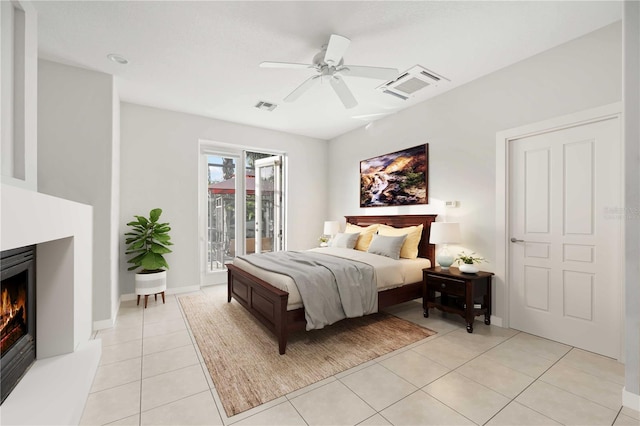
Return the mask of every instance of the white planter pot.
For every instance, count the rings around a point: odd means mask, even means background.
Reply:
[[[157,300],[157,294],[161,294],[163,305],[165,302],[165,298],[164,293],[166,289],[166,271],[159,271],[161,272],[149,273],[135,273],[135,292],[137,296],[137,305],[140,305],[140,297],[144,295],[144,308],[147,309],[148,295],[155,295],[155,300]]]
[[[476,273],[480,270],[473,264],[469,264],[463,263],[459,265],[459,270],[464,273],[468,273],[471,274]]]
[[[149,273],[135,273],[135,295],[151,295],[161,293],[166,290],[166,271],[159,271],[161,272]]]

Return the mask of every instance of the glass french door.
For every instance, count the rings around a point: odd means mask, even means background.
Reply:
[[[255,161],[255,224],[256,228],[255,251],[258,252],[277,251],[282,250],[282,197],[281,170],[282,162],[280,156],[272,156]]]
[[[235,240],[236,214],[236,165],[239,161],[238,157],[215,155],[206,155],[208,176],[207,195],[207,268],[209,272],[226,269],[224,265],[233,258],[235,248],[231,245]]]
[[[226,270],[226,265],[237,255],[279,250],[283,249],[283,216],[282,212],[283,188],[282,156],[252,151],[241,151],[236,154],[211,152],[205,152],[207,175],[206,252],[206,273],[213,273]],[[212,284],[206,277],[202,284]]]

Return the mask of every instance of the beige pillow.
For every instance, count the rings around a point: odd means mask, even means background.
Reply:
[[[423,225],[401,228],[396,228],[385,225],[380,225],[378,229],[378,234],[385,236],[396,236],[407,235],[400,252],[400,258],[416,259],[418,255],[418,247],[422,235]]]
[[[355,247],[356,250],[364,251],[366,252],[371,242],[371,239],[378,229],[380,225],[376,224],[371,225],[366,227],[362,227],[355,225],[347,223],[344,233],[361,233],[357,240]]]

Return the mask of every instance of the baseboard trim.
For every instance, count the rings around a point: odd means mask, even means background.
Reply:
[[[103,330],[104,329],[111,328],[115,325],[115,321],[116,315],[115,315],[111,318],[107,319],[93,322],[93,331]]]
[[[491,325],[494,325],[499,327],[503,327],[503,319],[500,317],[496,317],[498,316],[491,315],[490,319],[491,323]]]
[[[168,294],[179,294],[199,291],[202,288],[198,285],[194,285],[196,286],[192,286],[173,288],[168,288],[166,292]]]
[[[115,308],[112,312],[110,318],[103,320],[93,322],[93,332],[109,328],[111,328],[115,325],[115,321],[120,307],[121,299],[119,299]]]
[[[172,288],[168,288],[165,292],[166,295],[175,295],[184,293],[197,292],[202,288],[198,285],[191,286]],[[120,296],[121,302],[135,300],[137,300],[137,294],[124,294]]]
[[[623,406],[630,408],[636,411],[640,411],[640,395],[632,393],[626,390],[626,387],[623,387],[622,394],[622,400]]]
[[[120,296],[121,303],[122,302],[136,300],[137,297],[136,294],[124,294]]]

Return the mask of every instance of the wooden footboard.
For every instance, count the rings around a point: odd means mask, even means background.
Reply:
[[[277,337],[280,355],[285,353],[289,332],[306,329],[306,322],[304,308],[287,311],[288,293],[277,288],[241,269],[229,263],[228,268],[228,303],[234,298]],[[422,281],[400,287],[382,291],[378,293],[378,310],[422,297]]]
[[[237,267],[232,264],[228,264],[228,303],[234,298],[278,338],[279,354],[284,354],[286,350],[287,338],[289,332],[305,328],[306,323],[303,309],[287,311],[288,298],[289,294],[281,290]]]
[[[304,308],[287,311],[288,293],[277,288],[232,264],[228,264],[228,303],[234,298],[277,337],[280,355],[285,353],[289,332],[306,329]],[[434,245],[428,244],[429,238],[429,226],[435,219],[436,215],[406,215],[389,217],[377,216],[347,216],[347,222],[364,225],[375,223],[383,223],[393,226],[408,226],[424,224],[422,239],[419,248],[419,255],[430,259],[434,265]],[[378,292],[378,309],[381,310],[387,307],[422,297],[422,282],[418,282],[391,289]]]

